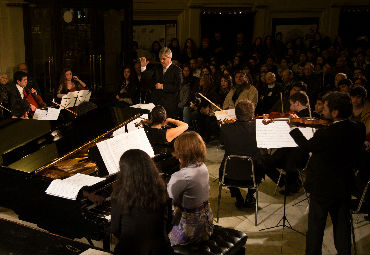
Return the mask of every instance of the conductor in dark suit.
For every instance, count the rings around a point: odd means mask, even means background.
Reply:
[[[304,137],[299,129],[295,128],[290,133],[293,138],[299,147],[312,154],[308,164],[307,173],[306,187],[310,195],[308,222],[308,231],[306,237],[306,254],[321,254],[323,238],[328,212],[332,218],[334,242],[338,254],[351,254],[351,228],[350,217],[351,181],[353,172],[365,139],[365,127],[348,119],[352,112],[352,104],[349,95],[341,92],[334,92],[324,97],[324,103],[323,114],[325,118],[333,120],[333,124],[326,128],[318,129],[312,138],[308,140]]]
[[[254,104],[248,100],[242,100],[235,106],[236,121],[233,123],[221,125],[220,141],[224,144],[225,152],[219,171],[220,178],[222,178],[225,159],[230,155],[240,155],[251,156],[254,162],[256,177],[256,182],[260,182],[264,173],[258,162],[260,158],[256,140],[256,127],[254,119],[253,121],[254,111]],[[244,207],[251,207],[256,201],[254,197],[255,189],[249,189],[244,202],[244,200],[238,188],[230,187],[231,196],[236,198],[236,207],[240,209]]]
[[[171,60],[172,58],[172,53],[170,49],[165,47],[160,50],[159,54],[161,65],[154,65],[151,71],[154,84],[152,95],[152,100],[155,105],[162,105],[165,109],[167,113],[168,117],[175,118],[177,117],[177,108],[179,97],[180,86],[182,82],[182,72],[181,68],[173,64]],[[148,72],[151,70],[146,70],[146,67],[149,62],[145,57],[140,57],[141,67],[141,72]]]

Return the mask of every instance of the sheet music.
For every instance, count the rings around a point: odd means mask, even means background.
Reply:
[[[218,120],[231,119],[231,118],[236,119],[235,110],[236,109],[230,109],[228,110],[224,110],[224,112],[222,111],[215,111],[215,115],[217,119]],[[227,113],[227,114],[225,113],[226,111]]]
[[[40,120],[47,120],[48,111],[46,110],[36,109],[34,115],[33,114],[33,119]]]
[[[91,95],[91,91],[87,90],[82,90],[78,91],[77,101],[76,102],[76,106],[77,106],[83,102],[88,102],[90,99]]]
[[[57,120],[59,116],[60,110],[61,109],[52,108],[50,107],[46,110],[36,109],[36,110],[33,116],[33,119],[42,120]]]
[[[49,120],[57,120],[59,118],[60,110],[62,109],[60,109],[49,107],[47,111],[47,116]]]
[[[105,178],[102,178],[78,173],[74,175],[65,179],[57,179],[52,181],[48,187],[45,192],[50,195],[56,196],[68,199],[75,200],[76,200],[78,194],[80,190],[83,186],[90,186],[99,182],[105,180]]]
[[[130,107],[144,109],[151,111],[152,111],[152,109],[156,106],[152,103],[148,103],[150,104],[138,104],[130,106]]]
[[[63,108],[62,106],[66,107],[67,108],[75,106],[75,103],[78,96],[78,91],[73,91],[75,92],[70,92],[62,97],[61,104],[60,102],[61,107],[59,108]]]
[[[276,121],[265,125],[262,123],[262,119],[256,119],[256,135],[257,147],[262,148],[272,148],[293,147],[297,147],[297,145],[293,139],[289,134],[290,130],[289,124],[285,121]],[[312,128],[305,128],[299,127],[304,136],[309,140],[313,135],[316,129]]]
[[[145,133],[144,129],[141,128],[130,132],[131,133],[124,133],[98,143],[97,144],[100,153],[110,175],[119,171],[119,162],[120,158],[124,152],[130,149],[139,149],[145,151],[150,157],[154,157],[154,152],[148,139]]]

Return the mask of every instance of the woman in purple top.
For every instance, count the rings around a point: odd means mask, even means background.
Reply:
[[[213,218],[211,209],[208,201],[209,197],[209,175],[207,167],[204,163],[206,156],[206,147],[204,142],[200,135],[193,131],[182,133],[175,141],[174,146],[174,154],[179,160],[181,169],[172,175],[167,187],[169,197],[173,199],[173,203],[175,207],[174,218],[174,225],[169,235],[169,238],[172,246],[198,242],[208,240],[213,230]]]

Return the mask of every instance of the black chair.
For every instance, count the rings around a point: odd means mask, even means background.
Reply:
[[[219,212],[221,196],[222,186],[240,188],[251,188],[256,190],[255,220],[255,226],[257,226],[258,202],[258,185],[256,181],[256,175],[255,175],[253,159],[249,156],[237,155],[229,155],[225,161],[221,180],[219,180],[219,189],[217,211],[217,224],[219,221]]]

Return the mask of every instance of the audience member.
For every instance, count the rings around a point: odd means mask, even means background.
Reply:
[[[181,169],[172,175],[167,187],[169,197],[173,199],[173,205],[175,206],[174,219],[174,225],[169,235],[172,246],[177,245],[182,245],[192,243],[197,243],[208,240],[213,231],[213,220],[212,211],[209,202],[209,171],[204,163],[206,159],[206,146],[199,134],[193,131],[189,131],[179,136],[175,141],[174,145],[175,149],[174,154],[179,160]]]
[[[235,82],[233,87],[227,95],[223,104],[223,109],[234,109],[236,104],[240,101],[243,100],[250,100],[256,107],[258,100],[258,92],[256,88],[252,85],[250,80],[248,78],[241,70],[235,72],[234,78]]]

